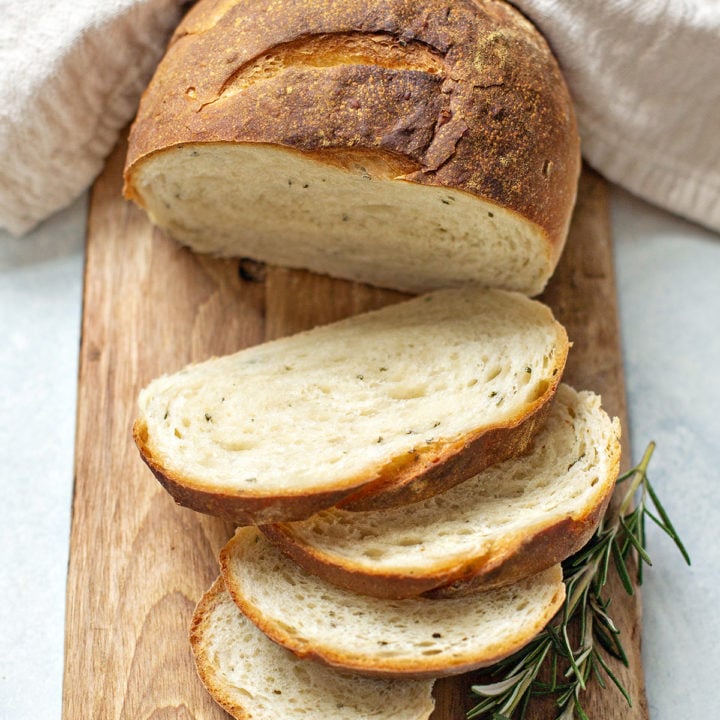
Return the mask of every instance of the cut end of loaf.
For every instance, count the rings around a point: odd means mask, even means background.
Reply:
[[[571,99],[554,55],[538,31],[509,4],[479,0],[364,1],[352,0],[239,0],[220,3],[198,2],[183,22],[144,95],[129,139],[125,193],[149,211],[152,220],[188,246],[203,252],[244,256],[411,292],[475,283],[538,295],[555,267],[567,235],[580,169],[579,139]]]
[[[277,265],[308,269],[319,273],[415,293],[473,283],[536,295],[542,291],[556,263],[543,229],[510,210],[457,189],[417,184],[404,179],[401,160],[380,153],[326,152],[307,153],[265,144],[195,143],[162,150],[140,161],[128,171],[135,198],[145,207],[152,221],[182,243],[200,252],[252,258]]]

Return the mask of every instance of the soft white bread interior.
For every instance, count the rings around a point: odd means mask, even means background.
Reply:
[[[331,666],[374,676],[437,677],[461,673],[496,662],[518,650],[542,630],[562,604],[565,594],[561,569],[557,566],[511,585],[458,598],[438,600],[423,598],[389,600],[360,595],[329,584],[305,571],[274,546],[255,528],[240,528],[221,553],[221,565],[226,587],[242,611],[267,635],[299,656],[315,659]]]
[[[156,380],[141,392],[134,436],[145,461],[178,502],[195,509],[229,518],[240,524],[263,523],[305,518],[324,507],[342,504],[354,509],[410,503],[438,493],[489,465],[525,451],[540,425],[560,381],[568,350],[567,335],[546,306],[516,293],[470,288],[440,291],[306,332],[201,363]]]
[[[564,560],[587,542],[602,517],[618,474],[620,455],[620,421],[610,419],[601,407],[599,396],[589,392],[578,392],[561,383],[544,427],[534,438],[530,453],[492,466],[446,492],[409,507],[356,513],[332,508],[305,520],[262,527],[267,536],[309,571],[333,583],[355,591],[379,597],[406,597],[430,592],[447,595],[511,583]]]
[[[219,578],[198,603],[192,622],[191,643],[199,676],[215,700],[237,720],[295,720],[306,719],[360,720],[426,720],[435,706],[431,695],[432,682],[427,680],[391,679],[375,679],[347,674],[301,659],[268,639],[239,611]]]
[[[541,228],[508,209],[458,189],[420,185],[404,180],[393,163],[380,156],[349,160],[344,167],[341,156],[331,155],[325,160],[287,148],[260,144],[190,143],[159,154],[138,165],[133,174],[134,191],[139,196],[153,223],[167,230],[172,237],[200,252],[252,258],[281,266],[310,269],[328,275],[416,293],[473,283],[534,294],[541,292],[557,261]]]

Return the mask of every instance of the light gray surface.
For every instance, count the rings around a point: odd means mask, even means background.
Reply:
[[[654,527],[649,533],[649,553],[655,565],[646,572],[643,588],[644,612],[643,653],[651,719],[658,720],[717,717],[715,696],[720,669],[720,652],[717,641],[720,636],[720,574],[717,545],[720,522],[720,474],[717,463],[720,433],[720,374],[717,369],[720,358],[720,237],[655,209],[619,190],[612,205],[631,440],[636,460],[650,439],[658,444],[648,474],[693,561],[689,569],[669,539]]]
[[[1,720],[51,719],[60,717],[63,661],[65,590],[73,477],[73,460],[85,218],[85,199],[61,212],[20,241],[0,232],[0,401],[4,420],[0,425],[0,474],[3,499],[0,517],[0,547],[2,554],[0,581],[0,712]]]
[[[613,216],[632,443],[636,460],[651,438],[659,444],[649,472],[694,560],[689,570],[668,540],[656,532],[650,534],[650,552],[656,563],[647,573],[644,588],[644,647],[646,676],[652,720],[711,717],[714,707],[713,691],[720,668],[716,639],[720,634],[720,571],[714,560],[720,513],[720,490],[713,451],[720,436],[720,381],[716,366],[720,353],[720,237],[672,217],[618,191],[613,194]],[[50,720],[60,717],[63,661],[65,587],[72,488],[77,364],[79,342],[85,201],[57,215],[28,237],[18,241],[0,233],[0,386],[5,422],[0,425],[0,463],[4,501],[0,532],[3,566],[0,576],[0,718],[11,720]]]

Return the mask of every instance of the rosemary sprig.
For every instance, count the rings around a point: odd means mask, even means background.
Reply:
[[[643,566],[652,564],[646,549],[646,520],[650,519],[671,538],[688,564],[690,558],[648,478],[647,469],[656,444],[650,442],[640,463],[618,479],[618,483],[630,482],[618,508],[608,512],[588,544],[562,564],[567,591],[564,605],[553,622],[529,644],[512,656],[497,664],[489,674],[498,681],[471,687],[481,701],[468,713],[467,718],[491,718],[495,720],[523,720],[532,696],[553,695],[558,711],[555,720],[590,720],[582,707],[581,694],[594,679],[604,689],[609,681],[617,687],[631,706],[631,697],[606,661],[609,655],[628,665],[619,630],[609,614],[610,599],[604,592],[611,566],[615,569],[626,592],[633,595],[635,583],[641,585]],[[577,625],[578,645],[573,645],[569,628],[571,621]],[[634,581],[629,562],[632,556],[638,560]]]

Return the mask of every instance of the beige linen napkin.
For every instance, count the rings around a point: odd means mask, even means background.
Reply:
[[[0,109],[0,227],[20,235],[82,193],[97,175],[121,130],[134,115],[140,95],[158,61],[170,32],[180,20],[180,0],[0,0],[0,87],[4,90]]]
[[[654,203],[720,231],[720,0],[513,0],[515,4],[540,28],[557,54],[576,102],[585,158],[606,177]],[[132,118],[141,92],[179,15],[180,0],[72,0],[0,0],[0,85],[6,92],[0,107],[0,226],[20,235],[80,194],[93,180],[122,127]]]
[[[512,0],[544,34],[558,57],[571,90],[578,115],[583,155],[604,176],[641,197],[720,232],[720,0]]]

